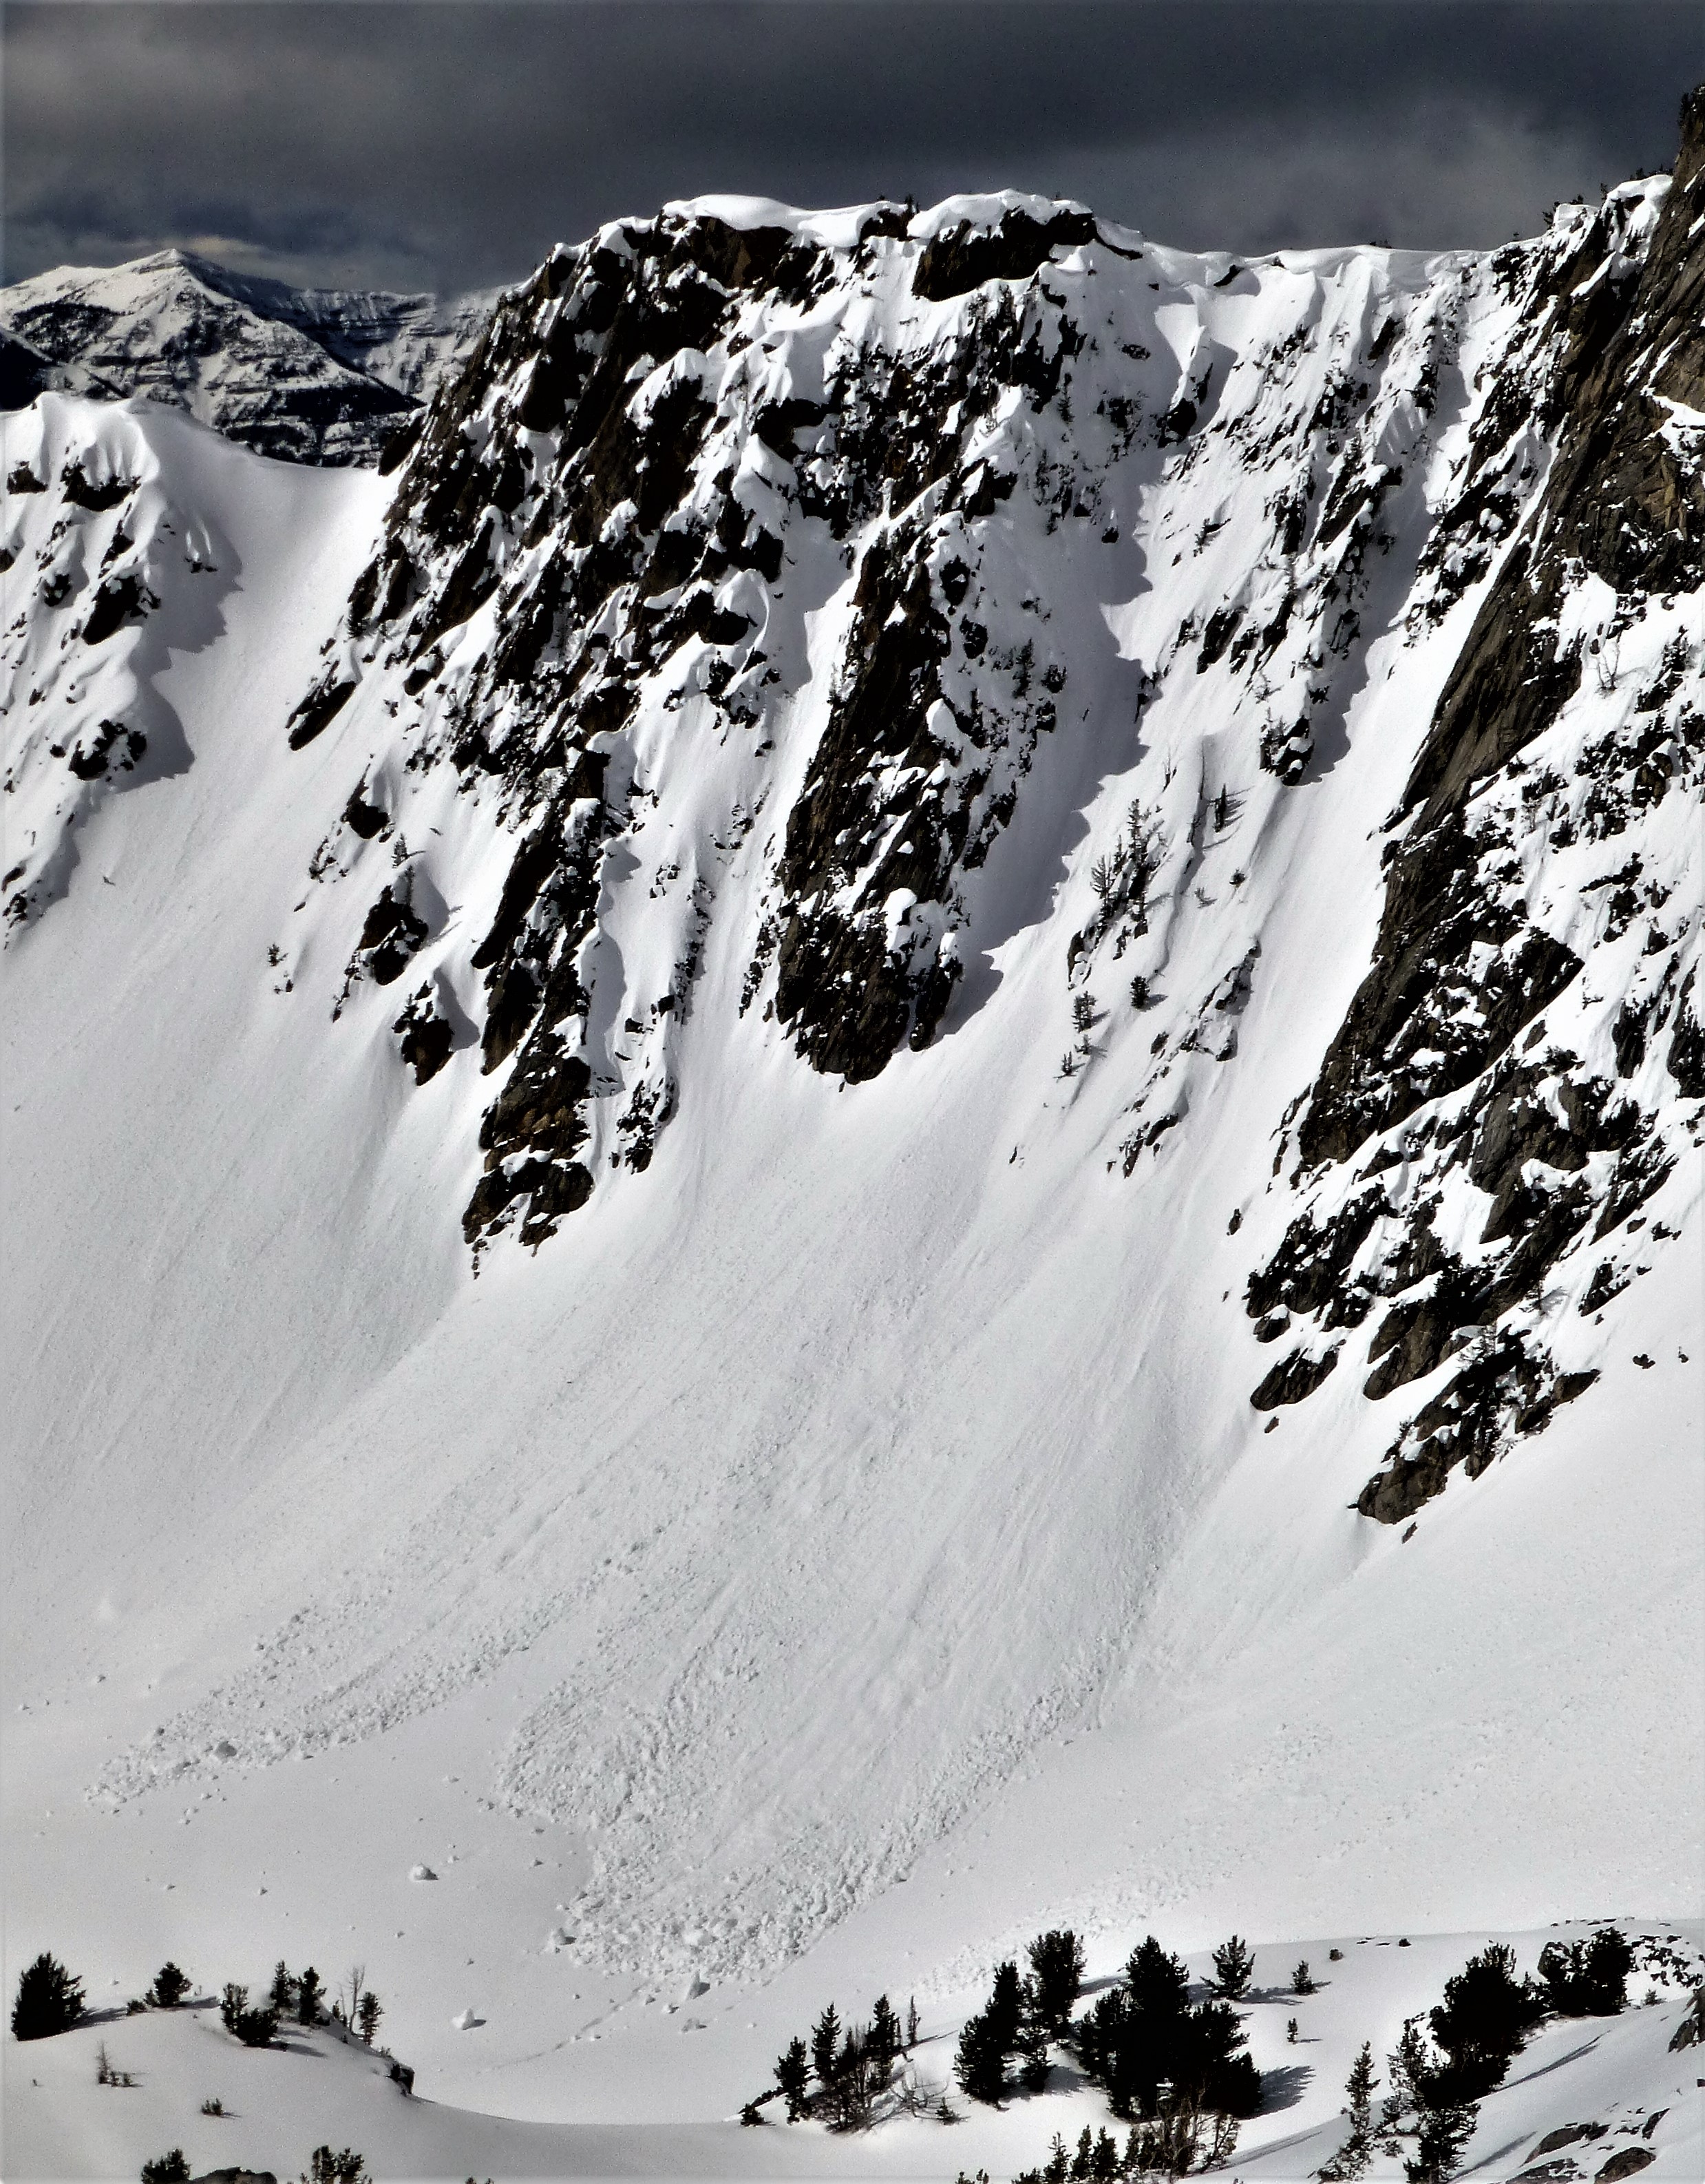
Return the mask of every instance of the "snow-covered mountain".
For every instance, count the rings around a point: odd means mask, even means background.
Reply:
[[[1693,97],[1675,175],[1627,185],[1497,253],[1186,254],[1060,203],[1012,195],[823,214],[711,198],[608,226],[505,296],[392,475],[270,464],[155,404],[46,395],[5,421],[6,960],[13,1454],[12,1793],[58,1816],[31,1841],[18,1949],[142,1916],[128,1892],[194,1853],[202,1884],[168,1908],[204,1953],[310,1928],[334,1886],[275,1852],[320,1829],[346,1922],[418,2008],[399,2037],[453,2098],[558,2115],[696,2098],[578,2041],[621,1996],[693,1994],[725,2060],[777,1968],[957,1995],[1019,1934],[1067,1919],[1123,1952],[1136,1920],[1303,1934],[1698,1908],[1702,1027],[1705,97]],[[486,1892],[442,1926],[392,1881],[450,1840]],[[477,1980],[502,2005],[490,2065],[441,2029]]]
[[[64,367],[80,368],[96,382],[87,391],[142,394],[181,409],[262,454],[330,465],[378,462],[441,376],[474,345],[495,295],[471,295],[444,306],[428,295],[295,289],[278,281],[236,274],[194,253],[169,249],[113,268],[60,268],[0,290],[0,326]]]

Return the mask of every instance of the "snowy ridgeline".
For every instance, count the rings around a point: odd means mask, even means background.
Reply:
[[[952,2060],[967,2045],[958,2025],[897,2025],[894,2063],[858,2115],[836,2114],[813,2072],[788,2123],[780,2094],[722,2121],[672,2126],[530,2125],[411,2097],[412,2074],[330,2021],[304,2026],[292,2007],[269,2042],[239,2040],[209,1997],[92,2015],[76,2029],[9,2050],[7,2086],[8,2176],[134,2176],[180,2153],[185,2178],[236,2167],[324,2184],[431,2176],[1015,2176],[1027,2183],[1217,2172],[1251,2178],[1442,2181],[1453,2173],[1539,2184],[1612,2184],[1639,2175],[1660,2184],[1697,2178],[1705,2135],[1698,2001],[1699,1931],[1630,1928],[1627,2005],[1618,2013],[1536,2015],[1534,1964],[1592,1946],[1586,1928],[1469,1944],[1481,1966],[1505,1949],[1514,1971],[1473,1986],[1461,1936],[1377,1937],[1258,1949],[1225,2003],[1211,1999],[1226,1983],[1212,1963],[1197,1968],[1192,2014],[1225,2013],[1261,2063],[1259,2104],[1234,2122],[1102,2068],[1091,2081],[1079,2065],[1086,2023],[1108,2020],[1113,1981],[1093,1981],[1070,2037],[1044,2042],[1041,2083],[1010,2078],[996,2099],[968,2098]],[[1452,2105],[1439,2099],[1432,2014],[1459,2057]],[[345,2164],[312,2166],[316,2145]]]
[[[1009,196],[819,215],[714,199],[610,226],[504,297],[392,471],[265,461],[159,404],[48,390],[4,420],[5,999],[12,1064],[8,1418],[25,1538],[8,1604],[17,1780],[30,1786],[19,1948],[125,1934],[180,1841],[227,1955],[244,1898],[317,1913],[273,1846],[329,1830],[312,1875],[399,1959],[397,2044],[468,2103],[608,2114],[606,2012],[703,1985],[716,2092],[671,2059],[667,2113],[758,2084],[739,1996],[824,1963],[913,1962],[925,2014],[986,1973],[991,1925],[1075,1925],[1111,1967],[1131,1930],[1316,1931],[1401,1919],[1530,1928],[1599,1902],[1696,1909],[1700,1387],[1701,896],[1702,116],[1696,101],[1675,176],[1630,184],[1496,254],[1180,254],[1055,203]],[[476,1936],[502,1997],[452,2033]],[[430,1914],[390,1910],[423,1848],[445,1875]],[[804,2159],[805,2124],[746,2133],[740,2160]]]
[[[187,412],[233,439],[269,456],[312,463],[374,464],[436,383],[475,343],[495,297],[475,294],[442,306],[431,296],[294,289],[276,281],[236,275],[192,253],[171,249],[114,268],[58,268],[0,290],[0,326],[8,337],[1,407],[20,408],[32,396],[28,353],[47,359],[33,367],[37,383],[111,397],[139,394]]]

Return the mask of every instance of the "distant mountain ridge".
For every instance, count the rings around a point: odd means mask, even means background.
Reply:
[[[430,295],[295,288],[275,280],[235,273],[197,254],[172,248],[112,268],[57,268],[0,291],[0,326],[66,372],[84,374],[70,390],[143,395],[181,408],[227,437],[269,456],[314,464],[373,465],[432,391],[438,377],[475,342],[497,292],[441,304]]]

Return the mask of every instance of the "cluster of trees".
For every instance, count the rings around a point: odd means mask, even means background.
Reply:
[[[1081,1987],[1084,1958],[1081,1944],[1072,1930],[1052,1930],[1036,1937],[1028,1947],[1029,1975],[1021,1979],[1014,1959],[998,1964],[985,2008],[969,2020],[962,2030],[954,2063],[954,2075],[969,2098],[996,2104],[1011,2090],[1011,2070],[1016,2063],[1018,2081],[1026,2092],[1041,2092],[1049,2075],[1048,2046],[1066,2035]]]
[[[1086,2126],[1075,2149],[1069,2153],[1061,2137],[1056,2133],[1047,2164],[1016,2175],[1013,2184],[1112,2184],[1112,2181],[1150,2176],[1183,2176],[1197,2166],[1224,2166],[1235,2150],[1238,2125],[1228,2116],[1207,2117],[1181,2106],[1149,2125],[1131,2128],[1122,2149],[1115,2137],[1103,2128],[1094,2133]]]
[[[302,2174],[297,2184],[367,2184],[369,2175],[363,2155],[347,2148],[336,2152],[327,2144],[314,2149],[308,2171]],[[190,2184],[190,2166],[180,2148],[174,2148],[166,2153],[143,2163],[140,2173],[141,2184]]]
[[[338,1992],[329,1996],[315,1968],[308,1965],[300,1975],[292,1973],[282,1958],[275,1965],[267,2006],[276,2021],[292,2021],[309,2027],[327,2020],[357,2031],[365,2044],[371,2046],[385,2010],[375,1994],[366,1986],[364,1966],[353,1966]]]
[[[275,2040],[280,2022],[280,2010],[269,2005],[249,2008],[247,1986],[229,1982],[224,1987],[219,2007],[220,2021],[226,2030],[247,2047],[267,2047]]]
[[[1626,1981],[1635,1963],[1630,1945],[1617,1929],[1606,1927],[1597,1931],[1586,1942],[1549,1942],[1541,1950],[1537,1967],[1548,2008],[1558,2015],[1567,2016],[1614,2014],[1624,2008]]]
[[[915,2003],[911,2003],[904,2031],[885,1993],[874,2003],[869,2024],[843,2025],[831,2001],[813,2030],[809,2044],[797,2036],[775,2063],[775,2087],[742,2110],[742,2121],[761,2122],[759,2110],[765,2100],[783,2098],[789,2123],[814,2114],[840,2131],[861,2127],[871,2122],[875,2099],[891,2085],[897,2057],[916,2042],[918,2022]]]
[[[1427,2033],[1419,2015],[1408,2020],[1387,2062],[1387,2089],[1375,2120],[1371,2099],[1376,2084],[1370,2046],[1364,2042],[1346,2084],[1350,2131],[1339,2152],[1319,2173],[1324,2184],[1347,2184],[1365,2174],[1375,2150],[1402,2157],[1407,2184],[1447,2184],[1476,2124],[1478,2103],[1502,2083],[1530,2030],[1548,2012],[1564,2015],[1614,2014],[1626,2005],[1625,1983],[1634,1957],[1624,1936],[1605,1928],[1584,1942],[1548,1943],[1540,1955],[1538,1980],[1517,1976],[1513,1950],[1491,1943],[1447,1981],[1442,2002],[1426,2014]]]
[[[1215,1956],[1217,1992],[1192,2006],[1186,1966],[1150,1935],[1130,1957],[1122,1980],[1104,1992],[1075,2030],[1078,2053],[1086,2075],[1106,2089],[1115,2116],[1152,2121],[1214,2113],[1234,2119],[1252,2116],[1261,2106],[1261,2075],[1244,2049],[1247,2036],[1230,1998],[1246,1993],[1252,1960],[1236,1937]]]

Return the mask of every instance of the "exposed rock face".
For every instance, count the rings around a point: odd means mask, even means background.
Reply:
[[[0,328],[0,413],[25,409],[39,394],[50,390],[69,392],[100,398],[112,398],[118,391],[79,365],[62,363],[13,334]]]
[[[1164,251],[1075,207],[1014,196],[816,217],[716,199],[608,226],[500,299],[473,349],[411,423],[375,550],[277,729],[330,799],[296,929],[343,971],[333,1015],[384,1009],[375,1049],[430,1101],[464,1095],[462,1232],[472,1251],[547,1243],[572,1213],[647,1172],[693,1089],[688,1024],[702,1006],[849,1088],[893,1078],[991,1001],[1009,950],[1057,925],[1061,1042],[1034,1127],[1052,1129],[1089,1080],[1120,1088],[1096,1169],[1116,1192],[1191,1153],[1260,1006],[1311,1007],[1313,994],[1275,994],[1269,922],[1286,890],[1334,892],[1338,871],[1286,866],[1291,815],[1355,763],[1378,783],[1342,861],[1385,822],[1384,907],[1271,1106],[1260,1194],[1234,1213],[1254,1345],[1234,1365],[1257,1410],[1403,1401],[1362,1513],[1405,1520],[1458,1469],[1472,1478],[1594,1382],[1557,1329],[1602,1312],[1674,1234],[1647,1210],[1702,1127],[1697,833],[1705,750],[1697,614],[1705,447],[1699,99],[1676,171],[1561,210],[1545,237],[1485,256],[1325,252],[1247,264]],[[17,654],[47,699],[69,647],[119,658],[183,574],[151,552],[131,480],[67,446],[14,486],[36,601]],[[116,712],[30,747],[31,779],[114,786],[148,746],[140,722]],[[65,881],[64,797],[8,887],[8,917],[26,922]]]
[[[1284,1252],[1286,1301],[1330,1313],[1355,1256],[1357,1282],[1391,1301],[1371,1336],[1367,1395],[1380,1400],[1460,1352],[1469,1361],[1403,1428],[1358,1506],[1393,1522],[1437,1490],[1458,1461],[1471,1476],[1586,1385],[1585,1375],[1558,1375],[1534,1332],[1536,1306],[1560,1260],[1608,1240],[1628,1251],[1628,1223],[1673,1168],[1677,1097],[1699,1098],[1692,994],[1697,918],[1658,920],[1684,880],[1705,765],[1697,649],[1680,601],[1699,593],[1705,515],[1705,92],[1685,107],[1683,148],[1668,192],[1622,192],[1569,229],[1573,248],[1556,263],[1508,261],[1523,329],[1483,410],[1458,502],[1474,511],[1530,456],[1537,431],[1555,434],[1555,452],[1451,671],[1402,796],[1375,961],[1328,1053],[1296,1135],[1304,1166],[1336,1170],[1379,1141],[1363,1173],[1391,1177]],[[1586,1056],[1547,1042],[1544,1011],[1591,967],[1594,981],[1623,997]],[[1455,1171],[1491,1202],[1470,1250],[1447,1249],[1435,1232]],[[1655,667],[1632,701],[1617,700],[1624,642],[1658,628]],[[1619,1257],[1606,1257],[1581,1306],[1597,1310],[1613,1291]],[[1277,1261],[1249,1286],[1251,1315],[1271,1309]],[[1352,1187],[1328,1173],[1317,1203]],[[1582,732],[1597,696],[1605,724]],[[1356,1254],[1337,1248],[1351,1221]]]

